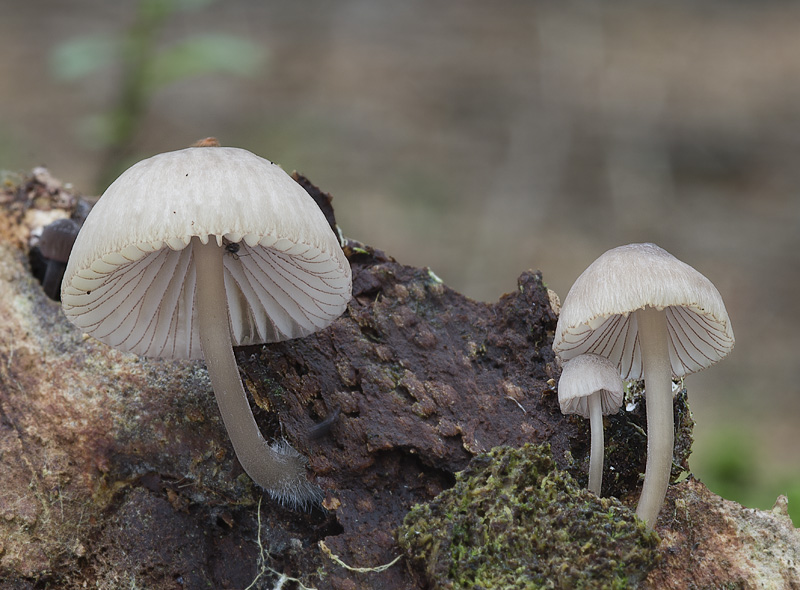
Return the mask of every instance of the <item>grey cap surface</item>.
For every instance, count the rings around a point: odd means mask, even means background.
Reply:
[[[602,413],[606,415],[616,413],[622,405],[624,397],[624,386],[616,366],[607,358],[593,354],[582,354],[564,363],[562,373],[558,383],[558,397],[561,410],[563,414],[577,414],[585,418],[589,418],[589,408],[588,397],[594,394],[600,394]]]
[[[351,269],[333,232],[313,199],[280,167],[245,150],[225,147],[202,147],[161,154],[135,164],[112,183],[89,214],[74,245],[62,285],[62,304],[67,318],[85,332],[113,347],[142,355],[170,358],[202,358],[193,299],[198,282],[193,262],[191,240],[239,243],[238,251],[224,255],[224,279],[228,300],[231,334],[234,345],[263,343],[304,336],[327,326],[345,310],[351,294]]]
[[[562,363],[585,353],[593,353],[606,357],[616,365],[624,379],[642,379],[642,367],[635,310],[651,307],[665,311],[668,325],[670,361],[673,375],[678,377],[698,371],[719,361],[732,350],[734,343],[733,330],[721,296],[712,283],[699,272],[654,244],[642,243],[617,247],[606,252],[591,264],[575,281],[563,303],[555,334],[553,348]]]

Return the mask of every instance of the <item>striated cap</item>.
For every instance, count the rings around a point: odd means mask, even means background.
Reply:
[[[584,354],[573,358],[565,363],[558,384],[558,397],[561,410],[563,414],[577,414],[585,418],[589,418],[589,409],[588,398],[593,394],[600,394],[602,413],[607,415],[616,413],[622,405],[624,396],[623,383],[616,366],[607,358],[593,354]]]
[[[62,305],[69,320],[90,335],[114,347],[141,355],[171,358],[202,358],[194,302],[198,280],[189,243],[194,236],[204,243],[214,239],[219,246],[237,244],[224,255],[224,279],[228,300],[231,336],[234,345],[264,343],[305,336],[328,325],[344,311],[351,294],[351,269],[333,232],[314,200],[276,164],[242,149],[227,147],[197,147],[161,154],[139,162],[122,174],[106,191],[89,214],[74,245],[62,285]]]
[[[678,377],[701,370],[724,358],[734,347],[733,330],[721,296],[716,288],[705,276],[654,244],[644,243],[621,246],[607,251],[591,264],[575,281],[563,303],[555,334],[553,349],[563,363],[587,352],[605,356],[616,365],[624,379],[642,379],[642,367],[635,311],[647,307],[665,310],[669,334],[669,351],[672,373]]]

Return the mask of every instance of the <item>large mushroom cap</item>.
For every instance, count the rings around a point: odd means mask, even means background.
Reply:
[[[561,410],[563,414],[577,414],[585,418],[589,418],[589,396],[599,393],[602,413],[606,415],[616,413],[622,405],[624,397],[624,389],[622,380],[616,367],[609,359],[595,354],[583,354],[565,362],[558,384],[558,397]]]
[[[642,367],[635,311],[647,307],[665,310],[668,324],[670,361],[673,375],[678,377],[701,370],[724,358],[733,349],[734,337],[730,321],[720,294],[711,282],[697,271],[654,244],[645,243],[621,246],[607,251],[591,264],[575,281],[563,303],[556,330],[553,348],[563,362],[585,353],[593,353],[606,357],[618,366],[624,379],[642,379]]]
[[[327,326],[345,310],[351,291],[351,270],[337,239],[314,200],[278,166],[243,149],[223,147],[201,147],[161,154],[135,164],[110,186],[89,214],[74,246],[62,286],[62,304],[68,319],[87,333],[116,348],[141,355],[174,358],[202,358],[194,301],[197,280],[190,243],[192,238],[239,244],[224,256],[224,271],[233,345],[241,345],[277,341],[306,335]]]

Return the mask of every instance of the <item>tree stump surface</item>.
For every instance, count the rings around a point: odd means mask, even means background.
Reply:
[[[0,193],[0,584],[4,588],[273,588],[282,576],[300,579],[306,587],[324,589],[382,588],[386,590],[424,588],[403,558],[381,571],[353,571],[340,564],[367,569],[387,564],[401,555],[395,532],[413,505],[428,502],[455,483],[454,473],[465,469],[474,456],[498,446],[549,443],[555,463],[585,485],[588,460],[588,422],[560,414],[555,387],[559,372],[550,344],[557,317],[540,272],[522,272],[516,289],[493,303],[476,302],[449,288],[428,269],[405,266],[379,250],[348,239],[343,247],[353,269],[354,293],[346,313],[318,335],[277,344],[237,348],[235,353],[260,428],[268,440],[285,439],[308,458],[308,476],[325,491],[324,507],[301,513],[275,504],[243,474],[227,438],[203,363],[138,358],[84,336],[65,319],[58,303],[47,299],[34,275],[41,270],[33,237],[37,230],[54,219],[71,215],[81,201],[40,168],[32,176],[10,184]],[[740,566],[714,570],[716,585],[730,579],[749,589],[772,574],[800,588],[797,566],[772,565],[771,574],[753,564],[756,543],[800,564],[798,532],[780,511],[755,512],[716,497],[691,478],[672,486],[658,524],[661,557],[644,586],[684,589],[704,576],[698,567],[719,555]],[[635,410],[608,418],[605,493],[634,506],[645,459],[644,405],[639,397]],[[692,425],[684,391],[676,400],[679,451],[675,475],[687,467]],[[302,177],[295,177],[321,206],[336,229],[330,198]]]

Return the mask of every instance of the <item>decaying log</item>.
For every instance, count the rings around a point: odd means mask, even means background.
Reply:
[[[561,416],[554,387],[559,371],[550,347],[556,316],[539,272],[523,272],[515,291],[490,304],[473,301],[447,287],[430,269],[408,267],[374,248],[347,239],[344,248],[353,268],[354,292],[347,312],[327,330],[302,340],[236,349],[237,360],[261,429],[267,439],[285,438],[309,459],[309,476],[325,491],[324,505],[304,514],[272,503],[241,471],[222,425],[203,363],[143,359],[114,350],[82,334],[65,320],[58,303],[47,299],[33,275],[37,267],[31,234],[53,218],[69,216],[80,201],[42,171],[0,192],[0,578],[3,588],[248,588],[272,588],[283,575],[315,588],[418,588],[425,584],[404,557],[382,571],[353,571],[340,564],[367,569],[392,562],[401,554],[395,532],[413,505],[428,502],[455,483],[454,473],[466,469],[473,457],[500,445],[549,444],[555,464],[585,486],[589,430],[583,419]],[[716,588],[732,581],[747,589],[764,580],[786,580],[786,588],[800,587],[796,564],[757,568],[754,547],[784,556],[780,564],[800,563],[800,539],[785,515],[750,511],[715,497],[692,478],[672,486],[657,528],[662,540],[646,587],[686,588],[699,567],[722,555],[737,568],[714,569]],[[633,506],[645,460],[644,411],[640,396],[634,409],[608,419],[605,493]],[[675,403],[679,431],[675,475],[688,468],[692,425],[684,390]],[[295,177],[318,201],[335,227],[330,198],[301,177]],[[779,521],[781,535],[764,536]]]

